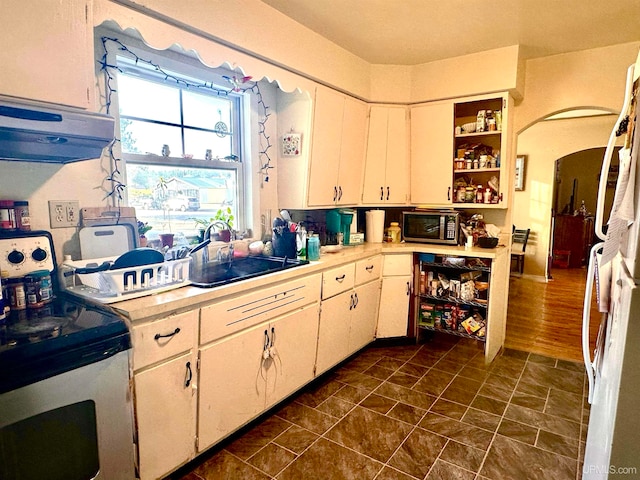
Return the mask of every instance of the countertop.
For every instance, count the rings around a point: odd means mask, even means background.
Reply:
[[[248,290],[290,280],[302,276],[318,273],[329,268],[379,254],[428,253],[439,255],[451,255],[495,259],[507,254],[508,250],[504,245],[493,249],[487,249],[476,247],[470,248],[455,246],[403,242],[398,244],[384,243],[364,243],[360,245],[344,247],[340,250],[332,253],[323,253],[319,261],[250,279],[234,282],[227,285],[211,288],[203,288],[188,286],[169,291],[134,299],[114,303],[109,306],[132,322],[168,315],[194,309],[223,297],[246,293]]]

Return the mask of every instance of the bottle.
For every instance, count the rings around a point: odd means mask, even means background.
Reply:
[[[70,264],[72,258],[70,254],[65,254],[63,261],[58,267],[58,272],[59,284],[61,289],[67,289],[71,287],[75,286],[75,270]]]
[[[480,183],[477,187],[476,194],[476,203],[483,203],[484,201],[483,192],[485,191]]]
[[[23,231],[30,231],[31,229],[30,222],[29,205],[28,201],[14,201],[14,208],[16,228]]]
[[[0,200],[0,230],[12,230],[16,228],[14,202],[11,200]]]
[[[10,305],[8,293],[7,289],[8,283],[8,273],[4,271],[0,274],[0,326],[6,322],[6,319],[10,312]]]
[[[491,203],[491,199],[492,195],[491,196],[491,191],[490,187],[486,187],[484,191],[484,203],[487,204]]]
[[[308,240],[307,251],[307,259],[311,261],[316,261],[320,259],[320,242],[318,234],[311,234]]]
[[[300,260],[307,260],[307,234],[306,230],[304,226],[299,226],[296,237],[296,248],[297,258]]]
[[[394,243],[400,243],[401,241],[401,229],[398,222],[391,222],[388,231],[391,238],[391,242]]]

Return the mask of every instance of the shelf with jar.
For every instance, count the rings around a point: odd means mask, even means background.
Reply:
[[[468,257],[444,257],[437,256],[431,261],[419,260],[419,280],[417,324],[420,329],[436,331],[474,339],[485,343],[487,328],[489,288],[491,271],[491,260]]]
[[[480,204],[497,206],[503,203],[505,198],[500,188],[501,181],[506,182],[505,168],[502,164],[501,153],[505,148],[505,132],[506,122],[505,113],[507,104],[506,97],[502,95],[495,96],[487,95],[459,102],[454,104],[454,124],[453,183],[454,188],[453,203],[462,206],[466,204]]]

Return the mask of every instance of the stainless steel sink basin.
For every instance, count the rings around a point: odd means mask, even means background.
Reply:
[[[193,286],[204,288],[211,288],[246,279],[295,267],[310,263],[305,260],[293,260],[285,258],[260,256],[255,257],[235,258],[231,263],[213,263],[197,270],[191,274],[191,282]]]

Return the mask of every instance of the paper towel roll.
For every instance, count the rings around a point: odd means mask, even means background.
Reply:
[[[385,214],[384,210],[371,210],[365,212],[366,228],[366,236],[365,241],[371,243],[382,243],[384,236],[384,228]]]

